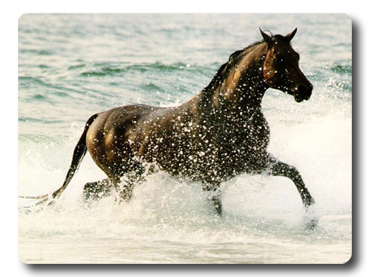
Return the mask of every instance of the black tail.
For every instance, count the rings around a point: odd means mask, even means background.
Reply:
[[[34,199],[40,199],[34,206],[35,207],[43,204],[47,205],[51,205],[54,203],[54,199],[57,199],[67,187],[69,183],[72,179],[76,172],[82,160],[85,156],[87,148],[86,145],[86,134],[91,124],[99,115],[95,114],[86,122],[85,128],[82,134],[80,139],[77,144],[73,153],[72,163],[68,170],[67,175],[62,186],[51,194],[47,194],[39,196],[18,196],[19,198]],[[25,207],[27,211],[31,211],[30,207]],[[44,205],[39,209],[39,210],[43,210]]]
[[[86,124],[83,132],[74,150],[72,161],[64,182],[62,186],[52,194],[52,198],[54,199],[59,198],[59,197],[66,188],[70,182],[74,175],[78,169],[79,165],[84,157],[86,153],[87,149],[86,142],[86,135],[89,128],[98,115],[96,114],[89,118],[89,119]]]

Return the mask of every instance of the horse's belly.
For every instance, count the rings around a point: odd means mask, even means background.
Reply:
[[[191,133],[186,133],[184,129],[168,128],[157,128],[154,126],[147,126],[139,131],[138,128],[129,141],[132,141],[132,151],[136,157],[144,162],[158,164],[159,168],[175,176],[180,176],[194,180],[219,181],[241,173],[259,170],[266,165],[267,155],[266,151],[269,140],[269,129],[266,121],[261,121],[258,125],[251,128],[246,128],[237,132],[232,132],[227,135],[219,133],[215,134],[196,132],[193,129]]]

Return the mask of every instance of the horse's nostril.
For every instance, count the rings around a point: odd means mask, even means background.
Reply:
[[[302,84],[298,86],[298,92],[301,93],[305,93],[309,91],[309,88],[305,85]]]
[[[312,91],[312,85],[306,86],[308,85],[302,84],[298,86],[297,91],[298,89],[298,94],[302,96],[300,97],[303,97],[303,99],[308,100],[310,98]]]

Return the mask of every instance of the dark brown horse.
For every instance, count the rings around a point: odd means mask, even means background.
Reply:
[[[218,213],[222,213],[219,187],[221,182],[242,173],[260,174],[264,172],[273,176],[285,176],[292,180],[296,186],[306,209],[314,202],[297,169],[276,159],[267,152],[270,134],[267,122],[262,112],[261,102],[267,88],[274,88],[292,95],[297,102],[310,99],[313,87],[299,68],[299,54],[292,49],[290,42],[296,33],[296,29],[285,36],[278,35],[270,36],[260,30],[264,39],[236,52],[231,55],[228,62],[222,65],[210,83],[196,96],[189,101],[177,107],[163,108],[141,105],[134,105],[119,107],[94,115],[88,120],[83,133],[74,151],[72,162],[63,185],[49,196],[45,195],[39,197],[40,203],[51,203],[60,196],[70,182],[87,150],[95,162],[106,174],[109,179],[86,184],[84,188],[84,195],[87,200],[98,199],[110,193],[112,189],[117,191],[121,199],[129,200],[135,183],[139,182],[148,171],[147,166],[153,164],[172,175],[192,181],[201,181],[204,189],[212,192],[210,197]]]

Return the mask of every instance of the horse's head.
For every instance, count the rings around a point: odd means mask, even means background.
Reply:
[[[285,36],[278,35],[270,36],[261,30],[260,30],[264,40],[267,43],[268,47],[263,68],[263,76],[267,87],[278,89],[294,96],[295,102],[301,102],[309,99],[312,93],[313,86],[308,80],[299,68],[299,54],[292,49],[290,42],[296,33],[297,29],[293,31]]]

